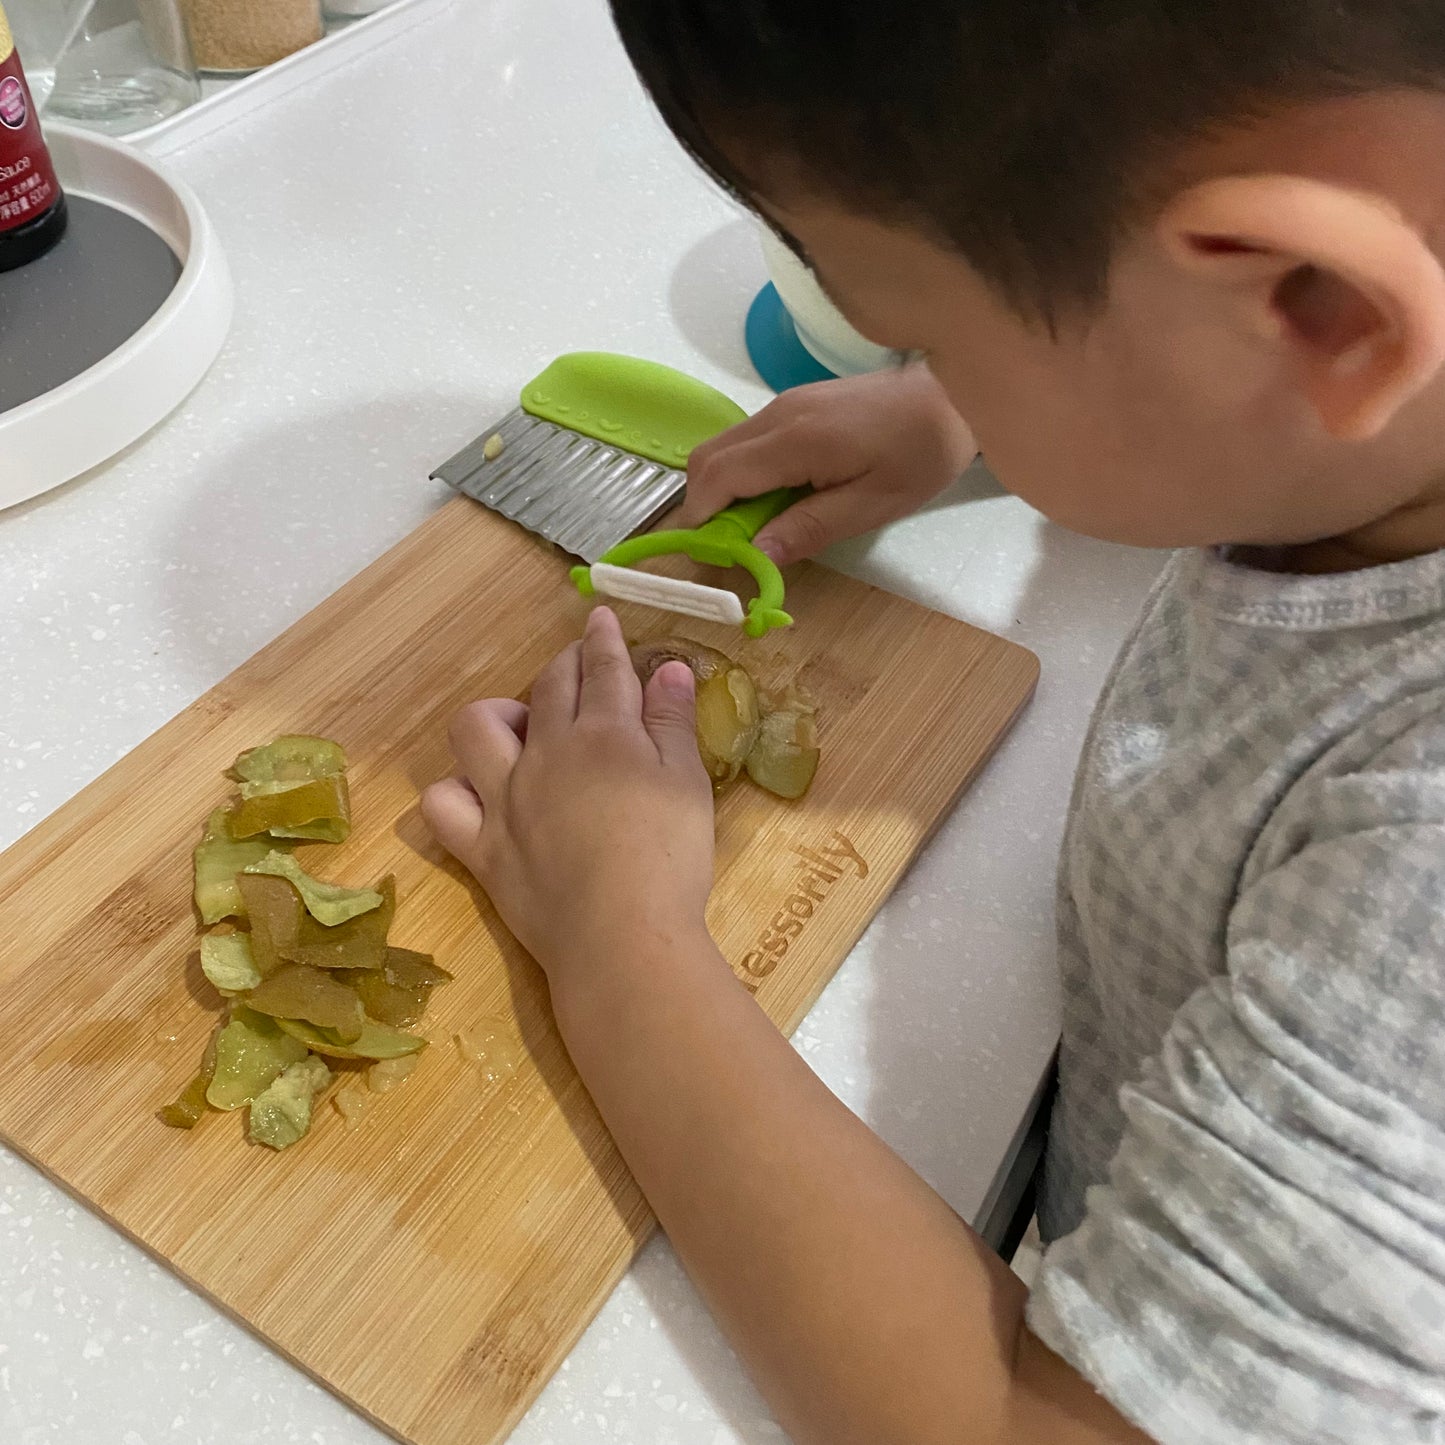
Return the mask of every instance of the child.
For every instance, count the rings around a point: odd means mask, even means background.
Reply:
[[[1439,1442],[1445,1439],[1445,353],[1445,6],[1419,0],[612,0],[623,40],[666,119],[698,159],[795,243],[850,319],[877,343],[925,353],[926,367],[792,393],[695,456],[690,519],[782,483],[812,482],[817,494],[774,523],[765,540],[785,562],[913,509],[952,480],[979,442],[1002,482],[1057,521],[1106,539],[1182,550],[1169,565],[1105,690],[1081,766],[1062,858],[1059,920],[1065,1032],[1040,1220],[1048,1246],[1032,1298],[941,1201],[827,1092],[736,983],[703,926],[712,865],[711,796],[694,748],[690,674],[670,665],[641,693],[609,611],[538,679],[530,703],[475,703],[452,731],[461,775],[426,794],[426,815],[548,974],[558,1023],[584,1080],[676,1248],[795,1440],[826,1445],[941,1442]]]

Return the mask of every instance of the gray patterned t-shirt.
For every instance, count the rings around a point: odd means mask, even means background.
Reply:
[[[1355,573],[1306,578],[1254,570],[1201,550],[1173,558],[1107,683],[1083,757],[1064,848],[1059,899],[1065,1024],[1040,1223],[1049,1244],[1028,1310],[1030,1327],[1146,1432],[1167,1445],[1380,1445],[1445,1441],[1445,552]]]

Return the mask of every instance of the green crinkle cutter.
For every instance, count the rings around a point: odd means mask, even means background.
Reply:
[[[521,392],[521,407],[434,473],[471,496],[590,562],[573,569],[571,576],[584,596],[599,594],[738,625],[754,638],[793,621],[784,608],[784,583],[776,564],[751,543],[759,530],[806,492],[786,488],[732,505],[698,528],[634,535],[676,503],[684,487],[686,460],[697,445],[747,417],[745,412],[721,392],[671,368],[635,358],[595,352],[561,356]],[[668,554],[682,554],[704,565],[745,568],[757,582],[758,594],[745,608],[732,591],[634,570],[632,564]]]

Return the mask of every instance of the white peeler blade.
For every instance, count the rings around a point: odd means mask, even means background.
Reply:
[[[740,625],[747,615],[739,598],[728,590],[603,563],[594,563],[591,568],[591,580],[596,593],[609,597],[722,624]]]

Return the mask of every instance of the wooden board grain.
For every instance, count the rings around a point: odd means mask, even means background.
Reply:
[[[417,1445],[484,1445],[504,1438],[577,1338],[653,1226],[646,1206],[570,1065],[552,1024],[542,977],[464,875],[433,846],[416,808],[417,789],[449,771],[444,725],[452,710],[477,695],[515,695],[581,626],[586,606],[566,586],[563,558],[479,507],[458,498],[0,857],[0,1026],[8,1047],[0,1082],[0,1136],[305,1369],[392,1433]],[[680,632],[729,648],[771,686],[796,676],[819,702],[825,759],[810,797],[791,807],[741,784],[718,805],[718,880],[709,920],[725,953],[779,1027],[793,1030],[919,848],[1008,728],[1034,687],[1036,660],[1019,647],[821,568],[802,567],[789,580],[797,627],[750,644],[731,631],[623,610],[631,637]],[[425,1029],[435,1042],[406,1086],[376,1101],[354,1131],[326,1106],[310,1139],[282,1155],[246,1143],[241,1115],[210,1117],[191,1135],[162,1128],[153,1111],[187,1081],[213,1024],[216,997],[199,973],[189,859],[202,820],[230,791],[221,773],[242,748],[295,730],[336,736],[349,752],[357,829],[343,848],[308,847],[302,856],[322,875],[359,883],[395,871],[401,900],[393,941],[435,953],[457,980],[438,993]],[[486,1067],[464,1061],[451,1042],[463,1028],[493,1035]]]

